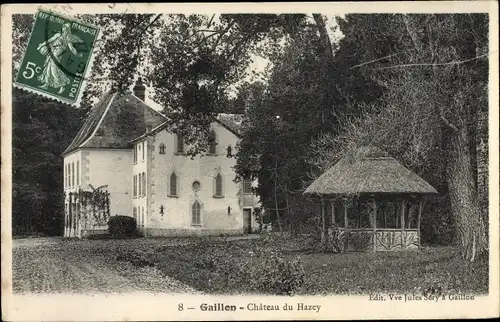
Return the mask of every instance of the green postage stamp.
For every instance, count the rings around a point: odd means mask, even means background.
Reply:
[[[36,15],[34,24],[22,62],[15,81],[15,85],[32,92],[73,105],[79,105],[84,88],[86,77],[91,68],[94,47],[99,34],[99,28],[47,10],[39,9]]]

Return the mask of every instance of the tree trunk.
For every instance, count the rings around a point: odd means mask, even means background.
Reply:
[[[485,232],[485,224],[480,212],[475,184],[473,171],[472,158],[468,144],[468,131],[465,126],[461,126],[456,131],[451,134],[451,150],[447,175],[451,204],[451,211],[456,224],[458,238],[462,255],[463,258],[472,262],[479,255],[485,252],[487,248],[487,242]]]
[[[320,35],[320,40],[324,50],[323,54],[326,61],[332,64],[333,62],[334,57],[333,52],[331,41],[328,35],[325,22],[322,17],[321,14],[313,14],[314,19]]]
[[[277,181],[276,172],[274,175],[274,199],[275,203],[276,219],[277,219],[280,232],[280,233],[283,237],[283,230],[281,220],[279,213],[278,201],[277,196]]]

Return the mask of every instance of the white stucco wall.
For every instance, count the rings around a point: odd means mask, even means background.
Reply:
[[[84,188],[89,188],[87,184],[91,184],[94,188],[107,184],[107,189],[110,194],[110,215],[121,215],[132,216],[132,181],[131,176],[133,164],[133,154],[132,150],[111,149],[93,149],[89,151],[86,175],[88,179]]]
[[[144,164],[140,158],[134,168],[133,174],[145,171],[147,175],[148,189],[147,198],[134,199],[134,205],[139,206],[147,205],[146,227],[151,228],[150,233],[154,235],[175,235],[231,233],[243,233],[243,203],[241,183],[234,183],[235,173],[232,168],[236,162],[235,158],[227,158],[227,146],[231,146],[234,153],[239,138],[216,122],[212,125],[217,137],[217,154],[213,155],[192,158],[182,155],[176,155],[176,136],[164,130],[148,138],[148,151]],[[193,225],[191,208],[196,199],[202,205],[200,225]],[[169,197],[170,177],[173,172],[178,176],[178,197]],[[219,172],[223,178],[223,198],[214,198],[215,190],[215,177]],[[202,184],[199,191],[195,192],[192,187],[193,181],[198,181]],[[161,143],[165,144],[165,154],[159,154]],[[252,215],[252,229],[258,228]],[[163,206],[163,214],[160,214],[160,206]],[[256,206],[256,204],[247,204],[247,206]]]
[[[137,195],[132,198],[132,203],[136,210],[136,216],[137,224],[138,228],[146,227],[147,223],[148,213],[148,209],[147,205],[149,189],[148,166],[149,159],[148,154],[147,140],[145,139],[134,144],[137,150],[137,160],[133,164],[132,177],[131,179],[133,184],[134,176],[137,176]],[[141,189],[145,189],[145,193],[139,196],[139,174],[143,173],[147,174],[146,175],[146,186],[141,188]],[[131,214],[132,216],[133,210]]]

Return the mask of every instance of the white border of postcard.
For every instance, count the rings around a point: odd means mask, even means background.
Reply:
[[[160,12],[179,13],[276,13],[319,12],[325,14],[368,13],[449,13],[488,12],[490,16],[490,55],[489,126],[490,249],[489,296],[476,297],[474,301],[443,301],[437,303],[422,301],[397,304],[393,301],[369,301],[367,296],[286,297],[260,296],[191,296],[139,294],[103,295],[99,294],[87,295],[53,294],[47,295],[12,295],[12,277],[11,190],[12,139],[11,135],[12,119],[11,103],[12,87],[12,57],[11,53],[12,39],[12,14],[34,14],[40,5],[1,5],[1,20],[2,76],[1,80],[2,160],[2,209],[2,320],[66,321],[169,320],[276,320],[325,319],[466,318],[493,317],[499,315],[499,145],[498,130],[499,126],[498,65],[498,3],[494,1],[424,1],[418,2],[294,3],[196,3],[182,4],[117,4],[113,3],[99,4],[43,4],[43,7],[69,15],[76,13],[156,13]],[[276,304],[282,306],[286,303],[298,303],[319,304],[323,307],[318,314],[305,311],[288,311],[222,312],[178,311],[178,305],[181,301],[187,305],[199,307],[201,303],[224,303],[242,306],[252,303]]]

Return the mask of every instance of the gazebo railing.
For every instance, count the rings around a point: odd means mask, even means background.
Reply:
[[[372,228],[354,228],[330,227],[328,230],[328,234],[330,238],[338,238],[343,246],[343,250],[347,252],[356,251],[390,251],[414,249],[419,249],[419,230],[415,228],[407,228],[403,229],[397,228],[378,228],[374,231]]]

